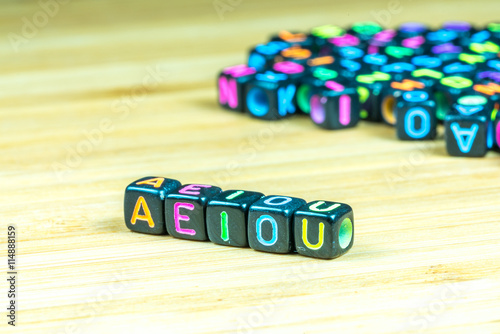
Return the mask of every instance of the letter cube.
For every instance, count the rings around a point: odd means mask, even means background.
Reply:
[[[395,126],[396,124],[396,99],[406,92],[425,89],[426,87],[424,83],[416,80],[406,79],[401,80],[403,81],[392,81],[386,88],[382,93],[381,104],[381,117],[384,123]]]
[[[492,40],[496,42],[500,42],[500,22],[489,22],[486,27],[487,31],[491,34]]]
[[[218,87],[219,99],[218,99],[220,106],[230,110],[242,112],[244,111],[244,85],[255,77],[256,69],[249,67],[246,65],[238,65],[224,69],[220,74],[218,78]]]
[[[132,231],[150,234],[161,235],[167,233],[165,222],[164,209],[164,202],[167,195],[178,189],[182,185],[179,181],[167,178],[150,176],[142,178],[133,182],[126,187],[124,199],[124,215],[126,226]]]
[[[427,140],[434,139],[436,136],[437,121],[436,114],[436,104],[430,91],[418,90],[406,92],[396,98],[396,103],[395,107],[397,136],[400,140]]]
[[[328,259],[332,259],[340,256],[346,253],[353,245],[354,233],[354,225],[353,210],[349,205],[335,202],[318,201],[314,201],[300,207],[294,214],[294,232],[296,249],[299,254],[310,257]]]
[[[165,202],[165,213],[166,225],[168,233],[174,237],[184,239],[205,241],[208,240],[206,229],[205,216],[206,207],[210,199],[211,199],[221,192],[220,188],[211,185],[191,184],[181,186],[176,192],[169,193]]]
[[[369,42],[367,49],[367,54],[376,54],[381,52],[386,47],[390,45],[396,45],[396,41],[395,36],[396,38],[397,32],[393,29],[386,29],[376,33],[373,37]]]
[[[495,136],[495,140],[497,148],[500,149],[500,112],[498,112],[498,109],[496,109],[497,111],[495,115],[494,116],[494,122]]]
[[[425,25],[421,23],[417,22],[405,22],[398,27],[397,32],[397,36],[398,40],[402,40],[408,38],[419,36],[423,36],[429,32],[429,28]]]
[[[437,46],[449,44],[456,44],[459,42],[459,38],[458,34],[454,31],[443,29],[438,29],[440,30],[430,31],[425,35],[427,47],[431,48]],[[438,52],[441,53],[450,52],[450,50],[446,50],[445,52]]]
[[[388,57],[387,56],[382,54],[375,53],[373,54],[368,54],[363,57],[362,61],[362,65],[363,69],[362,72],[365,74],[369,74],[375,72],[380,71],[382,67],[386,65],[388,61]]]
[[[280,62],[289,61],[297,63],[302,65],[306,65],[309,60],[315,56],[311,50],[297,45],[294,45],[281,51],[279,55],[275,59],[275,63]]]
[[[392,78],[390,75],[382,72],[375,71],[371,73],[358,75],[356,78],[356,82],[358,86],[357,90],[360,97],[361,108],[360,117],[361,119],[376,122],[381,121],[381,109],[383,94],[389,86]]]
[[[448,61],[457,60],[463,49],[461,46],[456,45],[452,43],[441,43],[443,44],[438,44],[433,46],[430,44],[427,46],[431,48],[429,54],[434,56],[437,57],[443,61]]]
[[[420,55],[422,56],[417,56],[412,58],[411,63],[417,67],[417,70],[431,70],[438,71],[440,70],[443,63],[442,60],[437,57],[433,57],[428,55]],[[428,77],[434,78],[435,76],[436,75],[432,75]],[[444,76],[441,72],[440,79]],[[422,71],[424,75],[427,74],[425,71]],[[429,72],[429,73],[433,74],[433,72]],[[435,82],[434,80],[433,83]]]
[[[314,47],[314,42],[312,37],[304,33],[298,32],[292,32],[285,30],[283,30],[271,37],[270,41],[275,41],[288,43],[289,45],[296,46],[300,46],[304,48],[310,49]]]
[[[472,89],[473,83],[471,79],[460,76],[447,76],[439,80],[439,81],[435,86],[435,96],[437,104],[437,117],[439,121],[443,121],[446,115],[451,111],[452,105],[456,102],[459,97],[464,95],[468,93]]]
[[[332,25],[324,25],[322,26],[317,26],[312,29],[310,34],[318,50],[322,49],[328,44],[329,44],[328,40],[332,38],[343,36],[345,34],[345,30],[338,26]]]
[[[375,35],[383,30],[381,26],[375,22],[366,21],[364,22],[358,22],[352,25],[348,32],[348,33],[353,35],[360,39],[360,41],[369,42]]]
[[[304,75],[300,78],[296,95],[298,110],[305,114],[310,114],[310,100],[316,88],[320,88],[324,85],[324,81],[334,79],[338,77],[338,72],[335,70],[333,65],[328,65],[324,66],[310,67],[309,69],[310,73]]]
[[[297,109],[296,102],[296,86],[287,74],[270,71],[256,74],[255,79],[249,82],[246,86],[246,100],[245,109],[252,117],[268,120],[275,120],[283,118],[295,113]]]
[[[294,249],[293,230],[293,214],[298,208],[306,203],[303,199],[283,196],[266,196],[250,206],[248,218],[248,240],[250,247],[256,250],[275,253],[289,253]]]
[[[405,79],[409,79],[412,73],[416,68],[416,66],[409,62],[392,62],[390,60],[388,64],[382,66],[381,72],[385,73],[390,74],[395,81],[401,81]]]
[[[415,56],[416,51],[414,49],[401,46],[394,45],[390,45],[383,48],[381,53],[388,55],[388,63],[382,70],[382,72],[394,73],[397,71],[391,70],[391,64],[398,64],[393,67],[399,67],[399,64],[410,64],[411,59]],[[401,70],[398,68],[397,73]],[[414,69],[413,67],[410,71]]]
[[[354,78],[363,72],[363,65],[361,61],[357,61],[348,59],[342,59],[337,63],[339,64],[338,69],[338,71],[341,77],[347,79],[345,80],[350,80]]]
[[[454,76],[462,77],[471,79],[473,75],[476,68],[475,66],[461,61],[456,59],[451,60],[442,62],[441,68],[444,75],[449,77]]]
[[[444,77],[443,73],[433,68],[419,68],[411,73],[412,80],[419,81],[424,83],[425,87],[433,87]],[[433,90],[433,98],[436,102],[436,118],[443,120],[446,113],[448,111],[451,104],[447,97],[443,93],[439,92]]]
[[[455,32],[459,41],[460,44],[464,44],[468,42],[468,38],[476,31],[471,25],[470,23],[463,21],[449,21],[443,23],[442,29],[446,31]]]
[[[270,69],[275,62],[275,58],[278,56],[281,51],[291,46],[289,43],[277,41],[272,41],[265,44],[260,44],[255,47],[250,51],[248,61],[248,66],[256,69],[259,71],[264,71]]]
[[[342,85],[338,82],[332,80],[324,81],[323,87],[317,90],[312,96],[310,102],[310,115],[313,122],[319,126],[326,129],[339,129],[348,128],[356,126],[359,120],[361,107],[359,94],[356,87]]]
[[[228,190],[217,195],[209,201],[207,208],[206,215],[207,231],[209,239],[214,243],[222,245],[241,247],[248,247],[247,231],[248,213],[250,206],[264,196],[263,193],[239,190]]]
[[[488,149],[492,148],[494,141],[494,132],[493,123],[491,120],[492,108],[490,103],[484,96],[476,95],[468,95],[459,98],[456,104],[454,104],[451,112],[447,114],[444,121],[445,129],[445,140],[448,153],[452,156],[481,157],[487,154]]]

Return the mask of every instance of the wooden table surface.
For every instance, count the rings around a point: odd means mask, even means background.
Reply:
[[[448,19],[468,20],[479,25],[498,18],[499,1],[318,1],[314,2],[251,0],[135,1],[45,0],[41,2],[5,0],[0,15],[0,144],[2,267],[7,272],[7,226],[15,224],[18,238],[18,305],[17,332],[26,333],[199,333],[422,333],[500,333],[500,154],[492,152],[482,159],[453,158],[446,155],[442,138],[434,142],[414,143],[396,141],[394,129],[378,124],[362,123],[354,129],[334,132],[320,130],[304,116],[270,124],[217,108],[214,76],[223,67],[243,62],[247,49],[282,28],[302,30],[325,23],[344,25],[361,20],[376,20],[391,27],[412,19],[435,26]],[[173,177],[184,183],[210,183],[226,189],[246,189],[313,200],[320,199],[348,202],[354,208],[356,232],[354,246],[348,254],[333,261],[317,260],[297,255],[280,255],[129,232],[123,221],[122,202],[125,185],[146,175]],[[5,318],[7,279],[1,277],[2,312],[1,333],[14,331]]]

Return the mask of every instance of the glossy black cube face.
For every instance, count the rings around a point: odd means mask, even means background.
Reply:
[[[435,94],[437,105],[437,117],[439,121],[444,121],[445,116],[450,112],[452,107],[454,103],[456,103],[458,98],[464,95],[471,90],[473,85],[473,81],[468,78],[453,75],[445,77],[439,80],[435,87],[436,92]]]
[[[167,233],[165,223],[164,208],[164,204],[166,196],[178,189],[181,185],[180,181],[159,177],[152,176],[139,179],[126,187],[124,201],[124,215],[126,226],[132,231],[150,234],[161,235]]]
[[[481,157],[485,155],[489,149],[493,147],[495,139],[495,134],[494,125],[491,119],[491,107],[485,97],[476,95],[477,96],[464,96],[458,99],[457,103],[453,105],[452,111],[445,117],[445,140],[448,153],[452,156],[477,157]]]
[[[249,82],[246,87],[245,100],[245,110],[253,117],[266,120],[274,120],[281,119],[293,114],[297,111],[296,98],[297,87],[287,74],[268,71],[268,72],[256,74],[255,79]]]
[[[304,33],[298,32],[292,32],[283,30],[278,33],[274,35],[270,38],[271,41],[275,41],[287,43],[291,45],[296,45],[308,49],[312,49],[314,46],[314,42],[312,37]]]
[[[367,42],[371,40],[375,35],[383,30],[383,29],[378,23],[370,21],[366,21],[364,22],[358,22],[352,25],[348,32],[348,33],[353,35],[360,39],[360,41]]]
[[[411,92],[417,90],[423,90],[427,88],[424,83],[417,80],[411,79],[404,79],[400,81],[394,81],[389,84],[382,93],[380,111],[381,109],[381,118],[383,122],[389,125],[395,126],[397,114],[396,113],[396,100],[402,95],[407,92]]]
[[[359,121],[361,106],[359,94],[356,88],[347,87],[337,82],[331,80],[325,82],[325,89],[321,89],[317,94],[313,94],[310,101],[310,115],[313,122],[320,127],[327,129],[342,129],[356,126]]]
[[[275,253],[289,253],[294,249],[293,236],[293,214],[298,208],[306,203],[303,199],[284,196],[266,196],[250,206],[248,218],[248,240],[250,247],[256,250]]]
[[[250,206],[264,196],[262,193],[239,190],[229,190],[221,193],[210,200],[207,207],[206,215],[207,231],[210,241],[216,244],[239,247],[248,247],[247,229],[248,213]]]
[[[430,140],[436,137],[437,120],[436,115],[436,104],[430,91],[414,90],[416,91],[406,92],[397,98],[395,107],[397,136],[400,140]]]
[[[224,69],[219,75],[217,84],[218,86],[218,97],[219,105],[227,109],[234,111],[243,112],[244,110],[244,85],[254,78],[256,71],[255,69],[244,65],[238,65]]]
[[[310,59],[314,58],[315,54],[308,48],[302,47],[298,45],[293,45],[281,51],[279,55],[276,57],[275,61],[278,62],[288,61],[303,65],[305,66]]]
[[[210,185],[191,184],[181,186],[178,190],[168,195],[165,202],[165,217],[167,230],[170,235],[177,238],[203,241],[208,240],[205,221],[206,213],[206,207],[210,199],[211,199],[221,192],[220,188]]]
[[[354,221],[352,208],[346,204],[322,201],[314,201],[300,207],[294,214],[294,229],[295,245],[298,253],[305,256],[326,259],[332,259],[340,256],[344,254],[352,247],[354,238]]]
[[[317,48],[321,50],[324,47],[330,44],[329,39],[339,37],[345,35],[346,31],[342,28],[338,26],[332,25],[321,25],[323,26],[318,26],[311,29],[310,35],[312,39]]]

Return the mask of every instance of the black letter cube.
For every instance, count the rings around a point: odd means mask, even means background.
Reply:
[[[125,191],[124,202],[124,213],[126,226],[133,231],[150,234],[161,235],[167,233],[165,224],[164,207],[164,202],[167,195],[173,192],[181,186],[180,182],[176,180],[151,176],[142,178],[128,185]]]
[[[262,193],[239,190],[229,190],[221,193],[210,200],[207,207],[206,218],[208,238],[214,243],[222,245],[241,247],[248,247],[247,229],[248,213],[250,206],[264,196]]]
[[[315,201],[304,205],[295,212],[294,217],[294,225],[295,245],[298,253],[305,256],[327,259],[332,259],[340,256],[347,252],[353,245],[354,227],[354,221],[352,208],[346,204],[322,201]]]
[[[208,201],[221,192],[220,188],[214,186],[197,184],[184,185],[178,190],[168,195],[165,204],[165,211],[166,225],[168,233],[174,237],[192,240],[199,240],[203,241],[208,240],[206,231],[205,218],[205,212]]]
[[[256,250],[277,253],[290,253],[293,249],[293,212],[306,203],[303,199],[284,196],[266,196],[250,206],[248,221],[248,240],[250,247]]]

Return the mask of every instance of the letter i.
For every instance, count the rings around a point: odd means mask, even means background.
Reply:
[[[228,226],[227,213],[226,211],[222,211],[220,215],[221,215],[221,239],[227,242],[229,240],[228,231]]]

